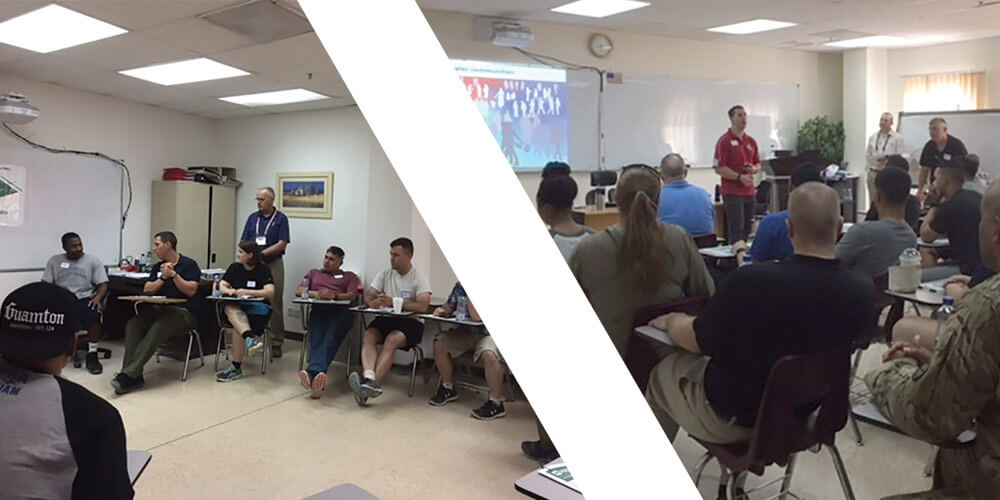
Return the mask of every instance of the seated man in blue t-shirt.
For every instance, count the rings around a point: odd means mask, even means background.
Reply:
[[[660,173],[664,186],[661,191],[658,209],[658,217],[663,223],[679,225],[685,229],[693,237],[715,234],[715,209],[710,194],[702,188],[692,185],[686,181],[687,169],[684,160],[679,154],[671,153],[663,158],[660,163]]]
[[[788,211],[784,210],[767,216],[759,223],[749,254],[754,262],[763,262],[783,259],[793,253],[793,247],[788,235],[786,222],[788,218]],[[807,182],[822,181],[820,168],[812,163],[804,163],[797,166],[791,176],[791,190]]]

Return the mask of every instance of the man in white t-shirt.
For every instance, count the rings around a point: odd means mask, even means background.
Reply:
[[[86,369],[93,374],[100,374],[104,370],[98,359],[98,345],[101,335],[100,317],[108,290],[108,279],[104,266],[98,257],[84,253],[82,241],[77,233],[69,232],[62,235],[61,242],[65,253],[54,255],[49,259],[43,272],[42,281],[55,284],[74,294],[78,298],[80,312],[78,330],[87,330],[88,351],[86,357]]]
[[[355,401],[360,405],[365,405],[368,399],[380,396],[383,392],[380,383],[389,372],[397,349],[419,345],[422,340],[424,325],[419,321],[410,317],[377,316],[368,326],[363,335],[362,350],[362,375],[352,371],[347,380],[354,391]],[[403,311],[424,314],[429,310],[431,291],[429,281],[412,266],[413,244],[410,239],[401,236],[390,243],[390,268],[382,271],[375,277],[365,295],[365,304],[372,309],[393,308],[393,298],[403,298]],[[377,350],[377,345],[380,341],[384,345],[380,354]]]

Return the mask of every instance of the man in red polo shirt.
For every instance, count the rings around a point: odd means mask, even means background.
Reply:
[[[727,239],[730,244],[740,241],[746,241],[749,237],[755,206],[755,193],[754,182],[755,176],[761,169],[757,142],[746,133],[747,117],[745,109],[739,104],[729,109],[728,113],[731,123],[730,129],[718,139],[715,150],[713,167],[721,178],[721,188],[727,224]]]

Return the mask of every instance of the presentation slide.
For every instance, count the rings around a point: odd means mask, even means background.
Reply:
[[[539,169],[552,160],[569,161],[569,120],[570,111],[566,70],[527,65],[465,60],[453,60],[454,67],[512,167],[516,169]]]

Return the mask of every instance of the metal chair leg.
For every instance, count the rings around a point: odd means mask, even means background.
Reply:
[[[939,448],[935,445],[931,445],[931,451],[925,464],[923,471],[924,477],[932,477],[933,475],[937,456]]]
[[[709,453],[706,453],[700,457],[694,468],[694,481],[696,488],[700,482],[704,469],[711,461],[714,457]]]
[[[846,469],[840,456],[839,451],[835,445],[824,445],[829,451],[833,460],[834,466],[844,494],[845,500],[855,500],[855,498]]]
[[[262,375],[266,374],[266,371],[269,359],[271,355],[270,340],[269,329],[265,328],[262,334],[262,341],[265,347],[266,352],[262,353],[262,358],[261,373]]]
[[[859,426],[855,417],[852,411],[848,411],[848,419],[853,436],[854,435],[857,446],[863,446],[864,442]]]
[[[728,499],[731,500],[747,499],[748,497],[745,492],[737,496],[737,489],[741,491],[747,475],[747,471],[742,471],[740,472],[731,474],[728,479],[727,484],[727,489],[726,494]]]
[[[300,345],[299,368],[300,372],[304,366],[306,350],[308,349],[308,344],[309,340],[308,331],[303,334],[303,339]]]
[[[203,350],[200,339],[200,335],[196,330],[192,330],[196,343],[198,350],[201,363],[201,366],[205,366]]]
[[[217,344],[217,350],[215,356],[214,365],[214,369],[216,372],[219,371],[219,363],[222,352],[225,348],[225,333],[224,335],[225,328],[221,328],[218,335]]]
[[[717,496],[717,500],[725,500],[727,497],[727,487],[730,477],[730,471],[720,462],[722,461],[717,461],[719,465],[720,469],[720,475]]]
[[[784,500],[789,492],[795,465],[797,454],[793,452],[789,457],[788,463],[785,468],[785,473],[782,480],[778,498],[780,500]]]
[[[415,380],[418,363],[421,363],[423,360],[423,355],[422,348],[418,345],[411,347],[413,354],[413,361],[411,373],[410,385],[408,397],[412,397],[414,392],[415,386]]]
[[[190,353],[191,355],[192,345],[194,340],[194,336],[189,332],[189,341],[186,353],[182,375],[182,381],[186,381],[189,363]]]

